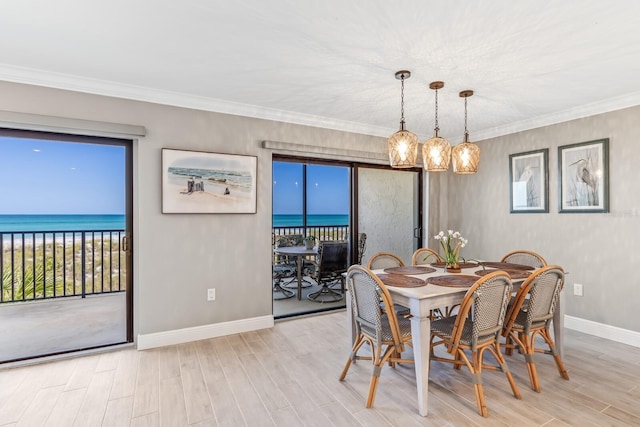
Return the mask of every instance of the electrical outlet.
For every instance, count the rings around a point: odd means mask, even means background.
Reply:
[[[583,285],[581,284],[575,283],[574,286],[574,292],[573,292],[575,296],[583,296]]]
[[[212,301],[215,300],[216,296],[215,292],[215,288],[209,288],[207,291],[207,299],[208,301]]]

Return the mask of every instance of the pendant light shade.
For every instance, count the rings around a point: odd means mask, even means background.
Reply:
[[[431,138],[423,143],[422,151],[424,167],[428,172],[447,171],[449,167],[451,152],[451,145],[446,139],[439,137],[438,116],[438,89],[444,88],[444,82],[437,81],[432,83],[428,86],[435,91],[435,135]]]
[[[473,95],[473,90],[468,90],[460,92],[459,96],[464,98],[465,102],[465,126],[464,141],[452,148],[453,172],[460,174],[471,174],[477,172],[480,159],[480,151],[479,146],[469,141],[469,134],[467,128],[467,98]]]
[[[417,158],[418,142],[418,137],[413,133],[405,129],[404,110],[404,80],[410,77],[410,71],[402,70],[395,73],[396,79],[401,80],[401,114],[400,129],[388,138],[388,148],[390,163],[391,167],[398,168],[410,168],[415,167]]]

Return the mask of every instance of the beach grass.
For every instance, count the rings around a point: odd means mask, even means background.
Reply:
[[[2,287],[1,302],[23,301],[76,295],[123,291],[126,283],[126,255],[120,251],[120,242],[116,239],[98,237],[93,239],[86,239],[83,246],[81,240],[43,241],[12,246],[3,244],[2,253]]]

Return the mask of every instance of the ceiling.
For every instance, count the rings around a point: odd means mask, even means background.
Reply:
[[[400,82],[394,78],[395,71],[408,68],[413,74],[405,83],[405,115],[407,128],[425,139],[434,133],[434,92],[427,87],[431,81],[442,80],[446,86],[439,91],[439,123],[442,135],[457,143],[463,135],[464,101],[457,95],[461,90],[474,89],[475,95],[468,99],[468,127],[473,141],[640,104],[640,2],[636,0],[574,0],[552,1],[537,0],[447,1],[330,0],[316,1],[294,0],[193,0],[185,3],[173,0],[4,0],[0,17],[0,80],[11,81],[336,129],[386,137],[398,129],[400,117]]]

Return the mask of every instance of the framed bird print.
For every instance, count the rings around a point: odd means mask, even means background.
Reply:
[[[604,213],[609,211],[609,179],[608,154],[609,138],[558,147],[559,189],[559,213]]]
[[[548,213],[548,148],[539,150],[509,155],[510,179],[510,213]]]

